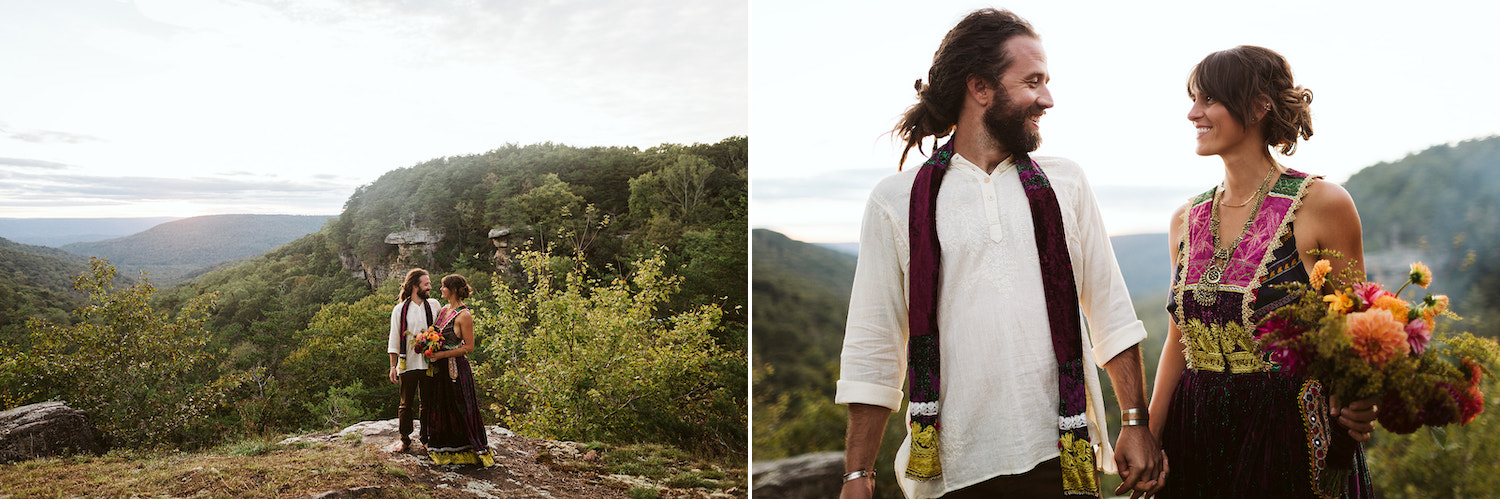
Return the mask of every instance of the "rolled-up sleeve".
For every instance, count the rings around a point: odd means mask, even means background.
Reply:
[[[902,388],[906,367],[907,313],[906,280],[901,257],[904,238],[904,224],[898,224],[891,211],[873,194],[866,207],[861,227],[860,250],[850,301],[835,400],[839,404],[855,403],[881,406],[897,411],[903,398]]]
[[[387,353],[392,354],[401,354],[399,339],[402,333],[399,329],[399,315],[402,307],[398,304],[393,310],[390,318],[390,322],[387,349]]]
[[[1088,321],[1093,357],[1101,368],[1117,355],[1144,340],[1147,335],[1142,322],[1138,320],[1117,262],[1094,195],[1086,179],[1080,175],[1079,192],[1075,200],[1078,214],[1080,241],[1084,259],[1075,271],[1080,278],[1080,305]]]

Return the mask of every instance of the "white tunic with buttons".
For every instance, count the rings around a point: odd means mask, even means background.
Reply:
[[[999,476],[1021,474],[1058,455],[1058,369],[1053,351],[1030,208],[1013,161],[1007,159],[990,174],[955,153],[941,187],[936,209],[941,261],[938,313],[941,352],[940,441],[942,476],[926,482],[903,478],[911,441],[909,433],[896,458],[896,475],[908,498],[934,497]],[[850,305],[836,398],[839,404],[860,403],[899,409],[907,364],[908,211],[911,188],[918,169],[913,168],[884,179],[871,194],[862,225],[860,251]],[[1101,365],[1147,337],[1134,312],[1092,192],[1079,165],[1063,158],[1033,157],[1048,177],[1058,198],[1081,308],[1088,321],[1083,337],[1085,362]],[[1086,369],[1089,433],[1105,472],[1114,472],[1097,369]]]

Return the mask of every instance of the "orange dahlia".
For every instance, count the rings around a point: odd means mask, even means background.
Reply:
[[[1346,332],[1351,338],[1355,352],[1366,362],[1381,368],[1389,361],[1409,353],[1410,349],[1403,325],[1395,320],[1387,310],[1368,310],[1348,314],[1346,318]]]
[[[1432,273],[1428,266],[1419,261],[1410,265],[1409,281],[1426,289],[1431,283],[1432,279]]]
[[[1318,290],[1322,288],[1325,282],[1326,275],[1331,271],[1331,263],[1325,259],[1320,259],[1315,264],[1309,280],[1310,286],[1313,290]]]
[[[1404,324],[1406,322],[1410,308],[1409,304],[1393,295],[1384,295],[1377,298],[1373,304],[1373,308],[1388,310],[1395,320]]]

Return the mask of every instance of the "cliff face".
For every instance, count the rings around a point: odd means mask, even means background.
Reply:
[[[392,276],[401,276],[413,268],[434,269],[434,256],[444,236],[442,232],[424,228],[412,227],[406,230],[390,233],[385,237],[384,243],[395,246],[395,259],[390,261],[377,261],[363,260],[347,249],[338,253],[341,266],[355,277],[364,280],[372,289],[378,289],[381,283]]]

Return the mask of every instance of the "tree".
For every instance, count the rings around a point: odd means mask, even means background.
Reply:
[[[713,339],[723,313],[714,303],[664,317],[657,316],[660,306],[678,291],[682,278],[665,274],[660,254],[635,263],[631,277],[604,282],[588,280],[586,265],[576,262],[560,286],[554,285],[548,256],[528,251],[520,257],[530,279],[530,292],[515,290],[497,280],[494,305],[481,305],[476,313],[476,330],[493,336],[480,342],[490,361],[480,367],[477,382],[501,403],[490,409],[524,434],[566,439],[663,442],[713,452],[743,450],[744,410],[719,374],[729,364],[744,370],[744,356],[722,350]]]
[[[146,280],[123,290],[114,288],[115,268],[102,259],[90,259],[90,272],[75,277],[75,288],[87,295],[93,304],[77,310],[79,321],[72,325],[58,325],[45,320],[32,320],[28,325],[32,338],[30,352],[5,352],[0,358],[0,384],[20,392],[10,394],[23,404],[58,398],[89,412],[92,421],[115,445],[142,446],[184,442],[211,437],[203,426],[209,413],[223,405],[231,391],[257,373],[252,372],[214,373],[214,356],[220,352],[206,347],[210,334],[204,325],[216,295],[204,295],[187,302],[175,317],[154,311],[148,302],[155,290]]]
[[[680,154],[675,163],[661,170],[644,174],[630,181],[631,201],[631,210],[641,217],[648,213],[663,214],[690,225],[708,217],[703,211],[709,206],[710,196],[709,182],[718,169],[704,158],[689,154]]]

